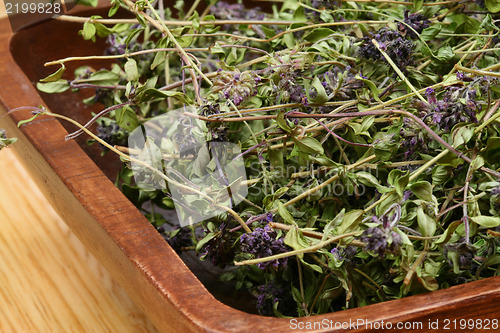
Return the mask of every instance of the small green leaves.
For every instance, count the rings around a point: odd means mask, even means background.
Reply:
[[[43,112],[40,112],[33,115],[33,116],[28,119],[24,120],[18,122],[17,126],[20,127],[26,124],[31,122],[37,118],[39,116],[43,114]]]
[[[83,26],[83,29],[79,32],[85,40],[90,40],[95,41],[95,35],[97,31],[97,30],[94,24],[89,21],[86,21]]]
[[[115,113],[116,120],[119,126],[131,132],[132,131],[139,125],[139,120],[138,122],[137,116],[133,109],[129,106],[125,106],[115,111],[116,115]]]
[[[479,225],[483,228],[494,228],[500,226],[500,217],[488,216],[474,216],[476,217],[471,217],[471,220]]]
[[[429,202],[433,202],[433,195],[432,186],[429,182],[425,181],[417,181],[419,182],[412,183],[409,187],[410,189],[419,199],[424,200]]]
[[[90,84],[98,86],[113,86],[118,84],[120,80],[120,76],[113,72],[106,70],[101,70],[93,73],[87,78],[83,79],[79,79],[74,81],[75,84]]]
[[[41,82],[37,83],[37,89],[43,92],[51,94],[54,93],[60,93],[65,91],[69,89],[70,88],[70,84],[67,80],[63,80],[61,79],[53,82],[39,83]]]
[[[138,81],[140,76],[139,72],[138,71],[137,64],[135,60],[131,58],[129,58],[125,64],[124,67],[124,69],[127,75],[128,80],[131,81]]]
[[[409,181],[409,176],[410,176],[409,172],[405,172],[396,168],[389,173],[388,179],[388,183],[395,188],[396,192],[400,195],[398,196],[403,196],[403,193]]]
[[[293,140],[295,144],[299,150],[300,151],[307,154],[323,154],[324,152],[323,148],[319,141],[318,142],[315,138],[309,137],[305,137],[299,138],[293,137]]]
[[[492,13],[496,13],[500,12],[500,2],[497,0],[485,0],[485,5],[489,12],[490,11]]]
[[[66,68],[64,64],[61,64],[61,69],[60,67],[57,71],[50,75],[40,80],[40,82],[54,82],[60,80],[63,73],[65,72]]]
[[[294,223],[294,220],[291,214],[290,213],[283,204],[282,202],[278,201],[278,212],[285,222],[292,224]]]
[[[436,230],[436,222],[431,217],[424,213],[423,208],[418,206],[417,211],[417,219],[420,230],[423,236],[427,237],[429,236],[433,236]]]
[[[176,99],[185,104],[191,104],[194,102],[185,94],[180,92],[170,91],[163,91],[153,88],[148,88],[139,91],[135,99],[136,103],[143,103],[149,101],[161,99],[165,99],[171,97]]]

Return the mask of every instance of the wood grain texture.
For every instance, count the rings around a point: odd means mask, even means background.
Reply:
[[[56,213],[36,186],[30,176],[16,157],[12,149],[0,150],[0,321],[0,332],[156,332],[156,330],[140,309],[134,304],[123,290],[88,251]]]
[[[14,148],[34,176],[36,182],[64,220],[85,245],[109,271],[114,278],[145,312],[158,329],[164,332],[289,332],[291,327],[289,319],[261,317],[244,313],[228,307],[214,299],[157,232],[141,214],[106,177],[74,141],[63,141],[67,131],[54,119],[43,117],[18,129],[14,123],[31,116],[30,112],[22,111],[11,114],[4,123],[10,133],[19,137],[19,141]],[[498,319],[500,310],[500,278],[496,277],[440,291],[366,307],[306,318],[296,319],[299,324],[316,323],[310,331],[321,332],[371,332],[370,327],[358,326],[355,330],[335,329],[330,326],[317,326],[325,321],[332,324],[360,320],[373,322],[380,321],[395,323],[402,321],[421,322],[424,326],[404,332],[436,332],[433,328],[425,326],[429,319]],[[10,47],[11,35],[5,32],[5,22],[0,22],[0,81],[3,85],[0,91],[0,112],[22,106],[48,104],[32,86],[40,77],[28,78],[26,72],[22,72],[12,57]],[[17,47],[23,47],[23,42],[44,43],[50,48],[59,48],[62,53],[66,51],[66,45],[50,44],[52,35],[68,33],[68,26],[60,22],[52,22],[46,25],[36,27],[37,31],[23,35],[26,39],[17,41]],[[37,52],[37,58],[25,58],[34,69],[43,66],[42,54]],[[52,102],[50,109],[55,112],[63,112],[72,107]],[[78,45],[81,40],[75,39],[74,44]]]

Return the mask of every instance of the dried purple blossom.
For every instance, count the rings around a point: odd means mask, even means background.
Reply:
[[[216,236],[206,243],[203,247],[201,251],[203,252],[202,259],[207,259],[215,266],[222,268],[224,268],[227,264],[232,262],[235,254],[232,246],[233,242],[228,233],[222,232]]]
[[[293,304],[295,303],[292,298],[290,291],[283,287],[284,286],[277,285],[275,281],[270,281],[265,284],[257,287],[257,309],[260,314],[266,316],[274,316],[274,308],[277,307],[278,312],[284,315],[294,316],[295,312]]]
[[[223,99],[230,100],[236,105],[240,104],[256,94],[258,81],[257,76],[253,73],[249,71],[240,72],[238,69],[233,71],[218,71],[216,78],[213,82],[212,91],[220,93]]]
[[[348,66],[343,70],[335,68],[318,76],[324,88],[326,93],[329,97],[329,100],[339,101],[352,99],[356,97],[356,92],[364,87],[364,83],[356,78],[357,73],[352,70],[350,66]],[[310,93],[311,97],[314,98],[314,94]]]
[[[319,11],[309,9],[305,6],[305,12],[308,18],[313,21],[319,21],[321,18],[321,11],[328,10],[332,10],[338,8],[340,5],[339,1],[323,0],[311,0],[310,5],[313,8],[318,10]]]
[[[243,234],[240,238],[241,248],[242,252],[253,254],[257,258],[263,258],[277,254],[288,252],[287,248],[283,241],[283,238],[276,238],[277,236],[276,232],[268,225],[263,228],[257,228],[251,233]],[[286,266],[287,262],[287,258],[282,258],[257,264],[258,268],[265,269],[270,267],[277,269]]]
[[[442,130],[449,131],[457,124],[463,122],[477,122],[476,113],[481,110],[480,102],[476,100],[478,92],[473,83],[470,85],[459,88],[455,86],[448,87],[441,100],[438,99],[435,92],[431,89],[426,91],[426,95],[428,104],[426,105],[417,101],[416,106],[418,110],[424,113],[424,119],[430,119],[432,123],[436,125]]]
[[[458,261],[459,269],[464,270],[469,270],[473,262],[473,258],[477,251],[472,245],[464,242],[457,242],[459,243],[449,244],[445,245],[444,248],[445,256],[448,257],[448,252],[457,252],[459,256]],[[449,260],[450,265],[453,265],[453,261]]]
[[[402,71],[406,71],[406,67],[412,62],[412,56],[415,45],[398,31],[383,27],[372,36],[362,38],[363,42],[359,49],[358,53],[360,57],[367,59],[382,60],[386,63],[386,60],[372,42],[371,40],[374,39],[379,43],[380,48],[384,50],[394,62]]]
[[[426,16],[420,13],[411,13],[407,10],[405,10],[404,15],[404,24],[399,22],[398,27],[399,31],[405,35],[413,39],[417,38],[417,34],[412,30],[414,30],[419,34],[425,29],[429,27],[431,22]],[[412,28],[413,29],[409,29],[408,26]]]
[[[303,86],[296,81],[301,76],[300,71],[294,70],[279,73],[279,79],[275,87],[275,91],[277,92],[277,103],[284,103],[291,102],[300,103],[304,105],[308,105],[308,99],[306,95],[306,92]]]
[[[404,118],[402,127],[400,130],[400,135],[403,139],[400,146],[402,151],[404,151],[404,160],[411,160],[419,154],[417,153],[426,153],[428,150],[428,143],[432,140],[429,136],[426,131],[424,131],[420,125],[416,124],[412,119]]]
[[[165,237],[167,241],[170,245],[178,254],[182,252],[183,248],[185,248],[193,245],[192,238],[191,229],[187,227],[182,227],[176,226],[170,231],[165,233]],[[162,232],[163,230],[159,228],[158,231]]]
[[[0,150],[8,146],[16,141],[16,139],[15,138],[11,138],[9,139],[6,134],[5,130],[1,129],[0,130]]]
[[[117,123],[113,122],[109,124],[102,122],[97,126],[97,136],[102,140],[113,146],[116,145],[123,146],[127,144],[128,131],[121,128]],[[106,148],[101,144],[99,145],[103,148]]]
[[[394,253],[398,252],[402,243],[402,239],[400,235],[392,229],[397,225],[401,216],[401,206],[394,204],[379,218],[375,216],[371,217],[373,221],[379,223],[379,225],[375,227],[370,227],[363,232],[360,238],[361,241],[366,244],[366,249],[377,253],[380,257],[384,257],[386,253]],[[390,213],[394,210],[393,214]]]
[[[264,20],[265,14],[261,13],[259,7],[254,7],[251,9],[246,9],[243,4],[232,4],[222,1],[218,1],[210,8],[210,12],[215,18],[223,20]]]

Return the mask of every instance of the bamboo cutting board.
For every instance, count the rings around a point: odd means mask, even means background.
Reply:
[[[11,149],[0,150],[0,333],[19,332],[157,332],[153,326],[138,307],[129,298],[122,288],[115,283],[107,272],[85,248],[47,202]]]

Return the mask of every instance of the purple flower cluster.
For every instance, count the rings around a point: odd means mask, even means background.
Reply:
[[[311,7],[316,9],[320,11],[327,10],[331,10],[335,9],[339,7],[339,1],[325,0],[311,0],[310,5]],[[305,12],[309,19],[313,20],[314,21],[319,21],[321,14],[321,13],[315,10],[311,10],[306,7],[305,8]]]
[[[397,232],[377,226],[366,229],[361,236],[361,241],[366,244],[366,249],[372,251],[376,253],[382,258],[387,252],[394,253],[398,251],[400,246],[402,242],[401,236]]]
[[[367,228],[362,234],[360,238],[361,241],[366,244],[366,249],[377,253],[380,257],[384,257],[386,253],[396,253],[399,249],[402,243],[402,239],[400,235],[392,229],[397,225],[401,216],[401,208],[399,205],[395,204],[384,213],[380,218],[380,219],[375,216],[371,217],[373,221],[379,223],[378,226]],[[394,209],[394,215],[389,213]]]
[[[400,135],[403,139],[401,142],[401,148],[404,152],[404,160],[411,160],[418,152],[425,153],[428,151],[428,143],[431,139],[427,134],[427,132],[423,130],[421,126],[416,124],[414,121],[404,117],[402,129],[401,127],[400,131]]]
[[[213,265],[218,267],[223,268],[229,263],[233,261],[234,257],[234,251],[232,246],[233,242],[227,233],[223,232],[213,238],[204,245],[202,249],[203,252],[202,259],[208,259]]]
[[[283,238],[276,239],[277,234],[268,224],[263,228],[257,228],[251,233],[243,234],[240,238],[241,248],[242,252],[253,254],[257,258],[262,258],[281,253],[284,253],[288,251],[286,246],[283,241]],[[287,258],[282,258],[257,264],[258,268],[264,269],[271,267],[275,269],[286,266],[287,262]]]
[[[293,300],[290,296],[290,292],[283,287],[278,285],[273,281],[271,281],[257,287],[257,307],[259,314],[266,316],[274,316],[274,309],[276,304],[278,303],[277,308],[279,312],[285,315],[293,315],[294,309],[291,308],[294,304]]]
[[[123,40],[115,34],[110,34],[107,38],[106,43],[107,41],[108,47],[105,49],[104,54],[107,55],[120,55],[125,54],[126,50],[126,45],[124,40]]]
[[[251,9],[246,9],[243,4],[232,4],[222,1],[218,1],[210,8],[210,12],[215,18],[223,20],[238,20],[236,19],[245,20],[262,20],[265,18],[265,14],[261,13],[260,8],[258,7],[254,7]]]
[[[301,76],[299,71],[288,71],[284,72],[279,72],[279,80],[275,88],[277,95],[277,103],[285,103],[289,102],[300,103],[304,105],[308,105],[308,100],[305,89],[301,84],[297,83],[297,79]]]
[[[356,78],[357,73],[352,70],[350,66],[348,66],[342,70],[337,67],[322,74],[318,76],[322,84],[325,89],[326,94],[331,97],[331,99],[340,101],[343,100],[348,100],[356,97],[356,90],[364,88],[364,83]],[[314,97],[313,93],[311,92],[311,97]]]
[[[111,145],[117,145],[121,146],[126,145],[127,142],[128,132],[120,127],[117,123],[113,122],[106,124],[102,122],[97,126],[97,136],[104,141]],[[105,147],[101,145],[103,148]]]
[[[260,78],[256,75],[249,71],[240,72],[239,70],[227,71],[220,70],[217,74],[212,87],[213,92],[219,92],[227,100],[231,100],[236,105],[238,105],[257,93],[257,85],[260,81]]]
[[[182,249],[193,245],[191,236],[191,230],[187,227],[182,228],[176,225],[165,237],[170,246],[179,254],[182,252]],[[157,230],[161,232],[164,231],[160,228]]]
[[[466,270],[470,268],[473,263],[473,258],[477,251],[473,246],[464,242],[457,242],[459,243],[445,245],[444,250],[445,256],[449,258],[448,253],[451,252],[457,252],[459,256],[458,261],[459,269]],[[450,265],[453,265],[452,261],[449,260]]]
[[[405,10],[404,15],[404,23],[406,24],[400,23],[398,25],[398,29],[405,35],[413,39],[417,38],[417,34],[412,30],[414,30],[419,34],[425,29],[429,27],[431,22],[426,16],[420,13],[411,13],[407,10]],[[408,26],[412,28],[413,29],[409,29]]]
[[[406,71],[406,67],[412,62],[412,56],[415,45],[410,40],[406,38],[398,31],[387,28],[382,28],[370,37],[364,37],[362,40],[363,42],[359,49],[358,53],[360,57],[367,59],[381,60],[386,61],[385,59],[372,42],[371,40],[374,39],[378,42],[380,48],[384,50],[394,62],[402,71]]]
[[[463,122],[477,122],[476,113],[481,109],[480,102],[476,101],[477,94],[477,90],[472,88],[466,87],[459,88],[451,85],[443,95],[442,99],[438,101],[435,91],[431,88],[426,89],[426,96],[429,104],[418,103],[417,109],[424,112],[424,119],[429,117],[432,123],[436,125],[442,130],[449,131],[457,124]]]

